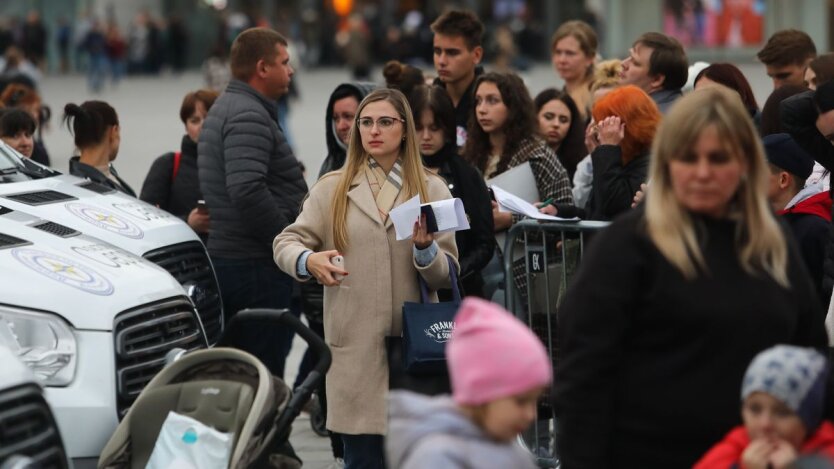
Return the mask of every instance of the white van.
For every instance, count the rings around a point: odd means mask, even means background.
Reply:
[[[76,467],[93,467],[99,453],[133,400],[164,364],[164,355],[173,348],[193,349],[215,343],[222,332],[222,311],[215,275],[202,242],[184,222],[148,204],[69,175],[62,175],[19,156],[15,151],[0,142],[0,343],[19,355],[45,386],[45,393],[64,436],[67,451]]]
[[[97,238],[150,261],[162,267],[181,283],[194,301],[202,320],[211,343],[216,342],[222,332],[223,320],[222,304],[215,274],[206,250],[199,238],[187,224],[167,212],[102,185],[44,167],[24,157],[0,141],[0,218],[8,210],[26,213],[43,220],[43,229],[52,229],[54,223]]]
[[[28,367],[18,360],[17,355],[0,345],[0,361],[3,365],[0,369],[0,468],[20,468],[24,469],[46,467],[60,469],[65,469],[69,466],[61,435],[49,406],[43,397],[43,389]]]

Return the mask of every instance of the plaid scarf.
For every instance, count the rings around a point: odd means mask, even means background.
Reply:
[[[369,157],[365,172],[366,177],[370,185],[383,224],[387,221],[389,212],[394,206],[402,187],[402,172],[401,159],[398,158],[391,170],[387,175],[382,168],[373,158]]]

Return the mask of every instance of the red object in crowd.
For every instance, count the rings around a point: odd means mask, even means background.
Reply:
[[[738,426],[728,433],[724,439],[713,447],[694,465],[692,469],[729,469],[735,467],[741,467],[741,458],[744,451],[750,443],[750,439],[744,426]],[[834,425],[828,421],[823,421],[817,431],[807,439],[799,451],[800,455],[819,454],[834,462]]]

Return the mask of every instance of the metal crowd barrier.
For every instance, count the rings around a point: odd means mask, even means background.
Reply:
[[[505,294],[505,306],[533,330],[547,348],[551,361],[555,364],[558,351],[556,332],[558,325],[558,308],[566,291],[569,280],[577,268],[585,249],[586,236],[607,227],[610,223],[597,221],[548,221],[524,220],[512,226],[507,235],[504,248]],[[519,443],[536,457],[537,463],[541,468],[560,468],[560,462],[555,447],[555,437],[558,423],[554,420],[550,393],[548,389],[539,401],[536,422],[530,430],[519,436]]]

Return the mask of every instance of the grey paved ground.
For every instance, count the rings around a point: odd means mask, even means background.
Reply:
[[[54,117],[44,139],[55,168],[65,172],[74,146],[69,132],[59,125],[63,107],[68,102],[78,103],[90,99],[102,99],[114,106],[119,114],[122,132],[121,150],[115,164],[120,173],[138,193],[151,162],[160,154],[178,149],[184,130],[178,116],[181,100],[185,93],[203,86],[202,77],[194,72],[177,77],[141,78],[124,80],[118,87],[109,87],[99,95],[91,95],[87,90],[83,76],[47,77],[41,85],[45,102],[52,107]],[[296,153],[308,169],[308,184],[312,184],[325,153],[324,128],[324,110],[330,93],[336,85],[349,78],[345,70],[329,70],[300,71],[296,76],[301,98],[293,103],[290,119],[290,129],[295,142]],[[318,437],[311,431],[308,417],[303,414],[295,423],[291,441],[308,468],[326,468],[331,462],[329,440]],[[548,66],[542,65],[522,75],[534,95],[546,87],[562,85]],[[752,84],[761,107],[770,91],[771,86],[762,66],[756,63],[741,67]],[[305,346],[297,338],[288,365],[288,382],[292,383]]]

